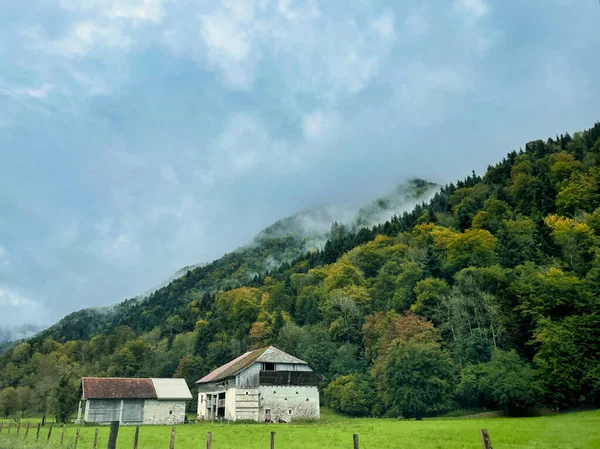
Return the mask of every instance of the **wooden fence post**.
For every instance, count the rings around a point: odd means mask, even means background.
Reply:
[[[492,449],[491,441],[487,429],[482,429],[480,432],[480,436],[483,449]]]
[[[51,436],[53,427],[53,425],[54,424],[50,423],[49,429],[47,437],[47,441],[50,441]]]
[[[8,431],[8,435],[10,435],[11,430],[12,426],[12,422],[13,421],[9,422]]]
[[[208,432],[207,435],[207,446],[206,444],[207,449],[212,449],[212,432]]]
[[[175,447],[175,443],[176,429],[174,425],[172,428],[172,430],[170,444],[170,449],[174,449]]]
[[[0,433],[2,433],[3,428],[4,424],[0,422]]]
[[[358,434],[353,434],[353,445],[354,449],[359,449],[359,439]]]
[[[99,430],[100,429],[96,428],[93,442],[93,449],[96,449],[97,447],[98,434]]]
[[[79,437],[80,433],[80,429],[77,429],[75,437],[75,440],[73,449],[76,449],[77,447]]]
[[[39,439],[39,435],[41,426],[41,423],[38,423],[37,426],[36,437],[36,441],[40,440]]]
[[[27,438],[30,428],[30,422],[28,421],[26,425],[25,439],[26,438]]]
[[[65,426],[63,423],[62,427],[62,431],[60,440],[60,444],[63,444],[65,432]]]
[[[270,435],[270,449],[274,449],[275,447],[275,432],[271,432]]]
[[[42,419],[42,426],[45,426],[46,422],[46,416],[47,415],[43,414]]]
[[[114,420],[111,424],[109,437],[108,442],[107,449],[116,449],[116,445],[119,428],[119,422]]]
[[[134,438],[134,449],[138,449],[139,432],[140,428],[141,427],[137,426],[136,427]]]
[[[21,421],[19,419],[17,426],[16,435],[19,436],[20,432],[21,425]]]

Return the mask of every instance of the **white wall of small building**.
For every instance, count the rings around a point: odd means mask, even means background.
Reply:
[[[320,419],[319,391],[317,387],[291,386],[259,386],[260,397],[259,420],[264,422],[267,408],[271,410],[271,420],[275,422],[280,421],[290,422],[294,419]]]
[[[169,424],[171,425],[184,423],[185,419],[186,401],[178,400],[144,400],[144,407],[143,424],[160,424],[158,425]],[[89,419],[90,403],[94,400],[88,400],[83,406],[83,420],[90,423]],[[121,399],[119,412],[120,420],[122,425],[135,425],[138,423],[123,423],[122,420],[123,401]],[[109,424],[107,423],[98,423],[101,424]]]
[[[184,423],[185,417],[186,401],[168,400],[146,400],[144,406],[144,424],[166,424],[171,425]]]

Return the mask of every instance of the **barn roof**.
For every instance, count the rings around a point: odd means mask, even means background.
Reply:
[[[185,379],[166,379],[152,378],[157,397],[159,399],[182,400],[192,400],[192,395],[186,383]]]
[[[82,377],[83,398],[88,399],[156,399],[157,397],[155,389],[151,379],[129,378],[108,378]]]
[[[84,377],[82,380],[82,395],[84,399],[156,399],[163,400],[165,399],[186,400],[193,399],[190,391],[184,379],[130,378],[112,378]]]
[[[247,352],[224,365],[216,369],[196,382],[197,384],[202,383],[216,382],[234,376],[256,362],[278,363],[302,364],[307,365],[307,363],[272,346],[267,347]]]

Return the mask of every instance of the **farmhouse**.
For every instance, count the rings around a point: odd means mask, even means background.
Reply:
[[[122,425],[133,424],[176,424],[183,423],[185,419],[186,402],[192,399],[191,393],[184,379],[130,378],[101,378],[83,377],[81,383],[81,394],[77,422],[109,423],[113,421],[119,421]]]
[[[318,384],[323,379],[311,369],[307,363],[271,346],[246,353],[215,370],[196,382],[198,386],[198,419],[252,420],[262,422],[288,422],[296,418],[319,419],[320,413]]]

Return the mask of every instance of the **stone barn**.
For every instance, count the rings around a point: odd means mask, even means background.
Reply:
[[[81,383],[81,394],[77,422],[87,422],[105,424],[118,420],[122,425],[155,424],[179,424],[185,421],[186,402],[192,399],[191,393],[184,379],[132,378],[101,378],[83,377]]]
[[[271,346],[246,353],[215,370],[196,382],[198,389],[198,419],[252,420],[262,422],[288,422],[296,418],[315,419],[320,418],[320,409],[318,384],[323,379],[311,369],[307,363]]]

